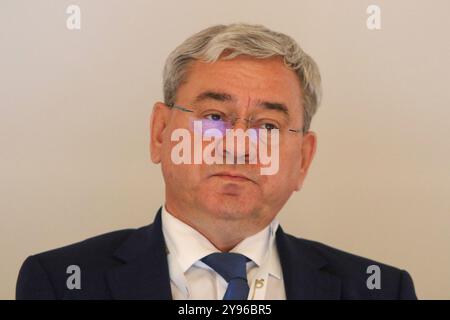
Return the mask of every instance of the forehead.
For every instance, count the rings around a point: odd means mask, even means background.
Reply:
[[[179,88],[177,95],[178,98],[186,101],[191,101],[200,92],[209,90],[213,91],[226,92],[236,97],[239,103],[250,103],[254,101],[268,100],[271,101],[275,100],[284,103],[292,108],[296,106],[301,106],[302,96],[302,92],[299,79],[294,71],[285,66],[281,57],[276,57],[265,59],[259,59],[242,55],[230,60],[225,60],[221,59],[213,63],[209,63],[201,61],[195,61],[190,64],[184,83]]]

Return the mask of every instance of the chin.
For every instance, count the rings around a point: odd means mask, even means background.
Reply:
[[[203,207],[205,211],[215,215],[216,217],[224,219],[243,219],[247,218],[257,211],[262,202],[262,196],[261,191],[256,184],[251,182],[231,181],[212,178],[214,179],[208,179],[199,185],[201,187],[195,190],[196,200],[200,207]]]
[[[215,194],[217,195],[212,195],[201,201],[204,208],[213,215],[217,218],[221,219],[234,220],[246,219],[252,216],[252,215],[259,210],[255,204],[254,199],[248,199],[248,196],[239,196],[227,194]]]

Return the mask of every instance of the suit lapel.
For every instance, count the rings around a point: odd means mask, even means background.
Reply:
[[[113,255],[122,263],[116,267],[108,271],[106,276],[113,299],[137,299],[168,300],[172,299],[165,243],[162,229],[160,208],[157,213],[153,224],[134,231],[130,236],[116,251]],[[340,299],[341,280],[326,271],[327,261],[312,247],[301,240],[287,235],[279,226],[276,237],[277,246],[283,273],[283,277],[287,299],[291,300],[314,299]]]
[[[142,299],[163,300],[172,299],[167,259],[161,221],[161,207],[158,211],[153,224],[134,231],[131,235],[113,255],[123,263],[107,272],[107,278],[113,299]]]
[[[276,241],[281,264],[283,272],[283,277],[286,293],[287,300],[322,299],[331,300],[340,298],[341,280],[326,271],[327,261],[312,247],[302,240],[286,235],[280,227],[277,232]]]

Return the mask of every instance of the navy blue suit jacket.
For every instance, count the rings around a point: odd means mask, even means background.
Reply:
[[[68,246],[28,257],[23,264],[19,273],[16,290],[16,299],[172,299],[165,243],[162,231],[160,208],[153,224],[137,229],[122,230],[102,235]],[[285,233],[279,228],[276,235],[276,241],[283,273],[283,277],[287,299],[416,299],[413,283],[409,274],[405,271],[338,250],[319,243],[294,237]],[[366,268],[372,264],[380,267],[381,289],[368,289],[366,282],[369,275]],[[68,289],[67,278],[72,275],[65,272],[70,265],[80,266],[80,289]]]

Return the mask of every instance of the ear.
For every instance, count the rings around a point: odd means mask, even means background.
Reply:
[[[161,162],[161,154],[165,128],[166,128],[168,119],[168,107],[164,103],[160,102],[155,102],[152,113],[150,119],[150,153],[151,159],[153,163],[157,164]]]
[[[300,165],[300,173],[295,190],[297,191],[301,190],[304,180],[306,176],[315,154],[317,146],[317,138],[315,133],[309,130],[302,138],[301,154]]]

